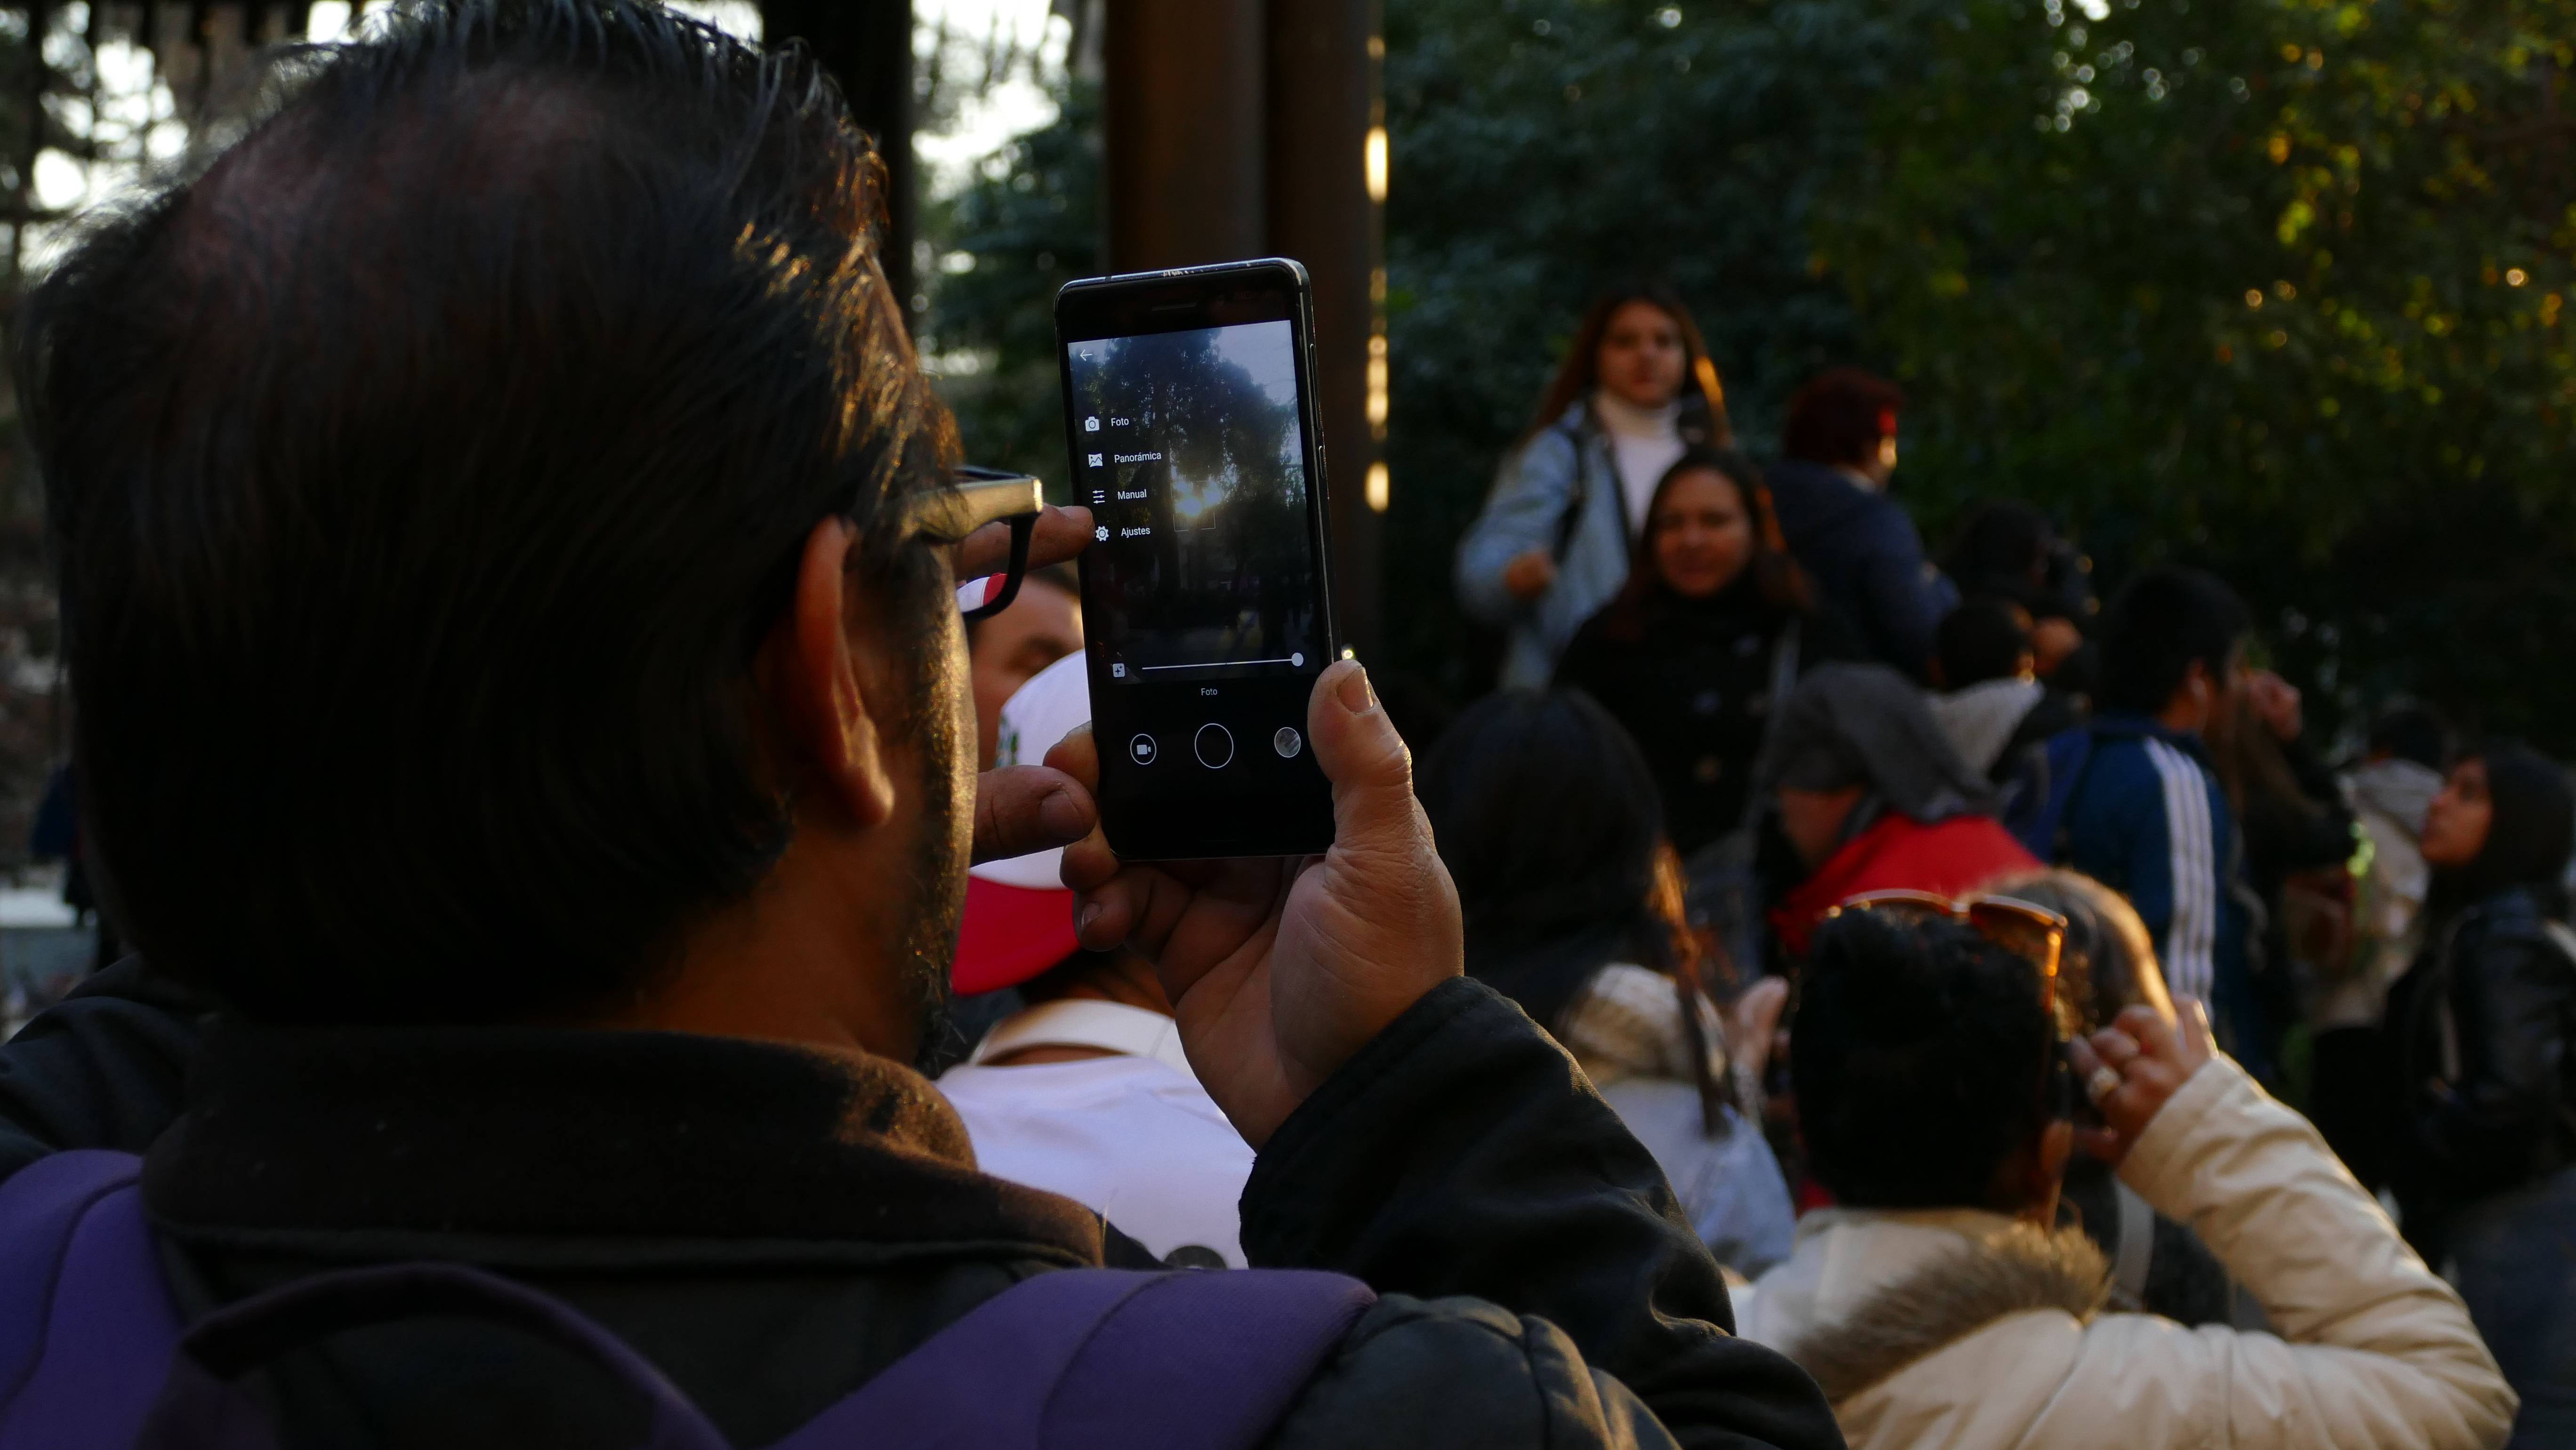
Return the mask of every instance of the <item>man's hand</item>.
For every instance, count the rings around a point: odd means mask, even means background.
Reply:
[[[1096,950],[1127,943],[1152,960],[1175,1010],[1184,1047],[1203,1084],[1248,1142],[1258,1147],[1323,1080],[1433,987],[1462,971],[1463,937],[1458,898],[1411,788],[1409,755],[1356,663],[1343,661],[1322,674],[1310,699],[1308,739],[1333,791],[1337,835],[1326,855],[1301,861],[1266,859],[1152,864],[1120,862],[1097,831],[1065,851],[1063,880],[1076,891],[1080,940]],[[1047,760],[1087,786],[1097,784],[1098,756],[1088,731],[1076,731]]]
[[[1087,786],[1061,771],[1044,766],[1016,765],[982,772],[977,779],[972,852],[973,862],[1002,860],[1070,844],[1092,832],[1097,824],[1097,808]]]
[[[1040,766],[1014,766],[983,772],[977,782],[972,859],[977,862],[1006,859],[1073,843],[1093,830],[1098,816],[1089,789],[1060,771]],[[1091,541],[1093,518],[1088,508],[1046,506],[1033,529],[1028,567],[1032,570],[1071,560]],[[967,580],[1002,571],[1008,567],[1010,536],[1007,523],[994,523],[976,531],[956,546],[952,566],[955,579]]]
[[[1545,549],[1531,549],[1513,558],[1506,566],[1503,576],[1504,587],[1516,599],[1527,602],[1541,598],[1552,586],[1558,572],[1551,554]]]
[[[2151,1006],[2130,1006],[2121,1012],[2114,1025],[2068,1044],[2075,1071],[2108,1126],[2083,1131],[2082,1146],[2107,1163],[2118,1164],[2175,1092],[2215,1054],[2206,1013],[2195,1000],[2177,1002],[2179,1022],[2169,1022]],[[2117,1076],[2116,1084],[2110,1077],[2095,1078],[2102,1070]]]
[[[1033,528],[1028,568],[1033,571],[1073,559],[1091,540],[1094,521],[1089,509],[1079,506],[1063,508],[1046,505]],[[961,583],[1006,570],[1011,546],[1008,522],[996,522],[980,528],[955,545],[951,562],[953,577]]]

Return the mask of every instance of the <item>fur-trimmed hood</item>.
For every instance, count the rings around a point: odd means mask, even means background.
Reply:
[[[2272,1100],[2234,1064],[2221,1057],[2200,1068],[2166,1104],[2121,1163],[2120,1178],[2158,1211],[2192,1227],[2260,1302],[2278,1333],[2240,1333],[2217,1324],[2190,1329],[2149,1314],[2104,1311],[2108,1278],[2102,1256],[2075,1233],[2050,1234],[1990,1212],[1820,1210],[1802,1221],[1793,1255],[1735,1301],[1741,1334],[1791,1354],[1820,1382],[1854,1450],[2324,1450],[2372,1444],[2427,1450],[2496,1450],[2509,1433],[2516,1404],[2455,1294],[2404,1247],[2384,1213],[2334,1160],[2312,1126]]]
[[[1737,1314],[1746,1334],[1782,1349],[1806,1368],[1835,1403],[1848,1401],[1917,1361],[2007,1316],[2034,1310],[2057,1310],[2084,1324],[2102,1311],[2110,1289],[2109,1265],[2097,1247],[2075,1228],[2049,1233],[2023,1221],[1974,1210],[1884,1211],[1822,1210],[1802,1220],[1794,1259],[1766,1277]]]
[[[2103,1253],[2079,1230],[2068,1228],[2049,1233],[2019,1222],[1981,1240],[1964,1242],[1872,1294],[1838,1322],[1819,1325],[1786,1348],[1836,1404],[1848,1400],[1930,1354],[2009,1315],[2036,1310],[2059,1310],[2087,1323],[2106,1305],[2111,1277]]]

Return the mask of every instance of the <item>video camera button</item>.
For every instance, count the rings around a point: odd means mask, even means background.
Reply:
[[[1224,726],[1212,722],[1200,727],[1193,740],[1194,753],[1202,765],[1210,769],[1221,769],[1231,763],[1235,748],[1233,738]]]
[[[1138,733],[1129,742],[1128,752],[1132,761],[1140,765],[1150,765],[1159,757],[1159,746],[1150,734]]]

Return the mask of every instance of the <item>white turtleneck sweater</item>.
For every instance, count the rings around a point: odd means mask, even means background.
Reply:
[[[1681,408],[1678,400],[1658,409],[1643,409],[1604,389],[1595,391],[1594,409],[1608,435],[1626,503],[1626,515],[1632,542],[1641,537],[1656,484],[1686,449],[1676,427]]]

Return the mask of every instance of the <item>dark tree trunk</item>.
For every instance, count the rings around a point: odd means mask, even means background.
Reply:
[[[888,172],[887,221],[881,264],[909,320],[917,316],[913,249],[916,232],[916,170],[911,140],[913,128],[912,12],[909,0],[761,0],[765,43],[774,46],[800,40],[839,84],[858,124],[876,139]]]

